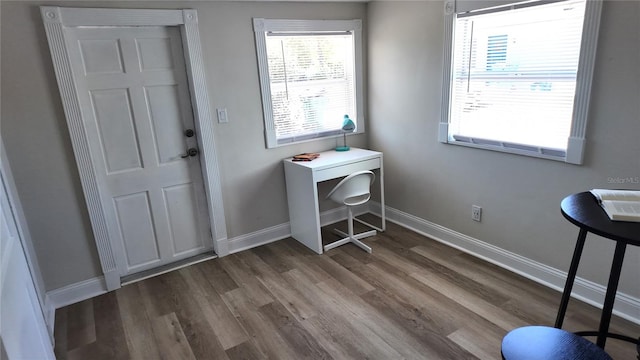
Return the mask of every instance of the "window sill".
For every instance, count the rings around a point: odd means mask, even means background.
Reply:
[[[267,147],[267,149],[270,149],[293,145],[305,143],[316,141],[328,140],[332,139],[343,138],[343,134],[335,134],[331,135],[316,137],[306,138],[299,140],[295,140],[288,142],[278,142],[271,146]],[[364,134],[364,131],[356,131],[358,132],[347,133],[346,136],[348,137],[350,136]],[[337,140],[341,143],[342,143],[342,140]]]
[[[475,143],[471,141],[465,141],[449,140],[443,143],[447,144],[463,146],[472,148],[488,150],[519,155],[532,157],[563,162],[567,162],[566,153],[565,151],[531,147],[531,149],[523,149],[497,142],[491,144],[487,143]]]

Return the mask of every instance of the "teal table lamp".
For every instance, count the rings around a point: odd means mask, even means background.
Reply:
[[[344,142],[344,146],[339,146],[334,149],[337,151],[349,151],[350,149],[351,148],[346,145],[346,133],[350,133],[355,131],[356,127],[355,123],[350,119],[348,115],[344,115],[344,118],[342,127]]]

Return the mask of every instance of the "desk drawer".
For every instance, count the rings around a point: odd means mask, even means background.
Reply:
[[[318,182],[337,178],[341,177],[346,176],[355,172],[363,170],[370,170],[377,169],[381,167],[381,158],[376,158],[374,159],[366,160],[357,162],[339,165],[334,167],[328,168],[321,170],[315,172],[315,181]]]

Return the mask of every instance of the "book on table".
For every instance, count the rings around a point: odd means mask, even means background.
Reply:
[[[611,220],[616,221],[640,222],[640,191],[628,190],[593,189],[590,192],[595,196],[599,203]]]
[[[303,154],[294,155],[292,159],[294,161],[311,161],[319,157],[321,155],[318,153],[301,153]]]

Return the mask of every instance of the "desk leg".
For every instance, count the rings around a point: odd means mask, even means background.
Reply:
[[[285,172],[287,196],[291,230],[292,237],[306,246],[318,254],[323,254],[321,235],[318,203],[319,205],[317,186],[312,172],[305,168],[285,163]]]
[[[380,188],[381,210],[381,228],[383,232],[386,230],[386,214],[385,203],[384,182],[384,171],[383,167],[382,158],[381,159],[381,165],[379,170],[380,174]]]
[[[598,334],[597,341],[596,343],[599,347],[604,348],[606,341],[617,290],[620,275],[626,249],[626,244],[623,242],[617,242],[614,255],[609,280],[607,287]]]
[[[581,255],[584,245],[587,233],[586,229],[580,229],[579,234],[571,263],[567,277],[558,312],[555,324],[555,328],[561,329],[565,315],[572,290],[572,288],[575,278]]]

